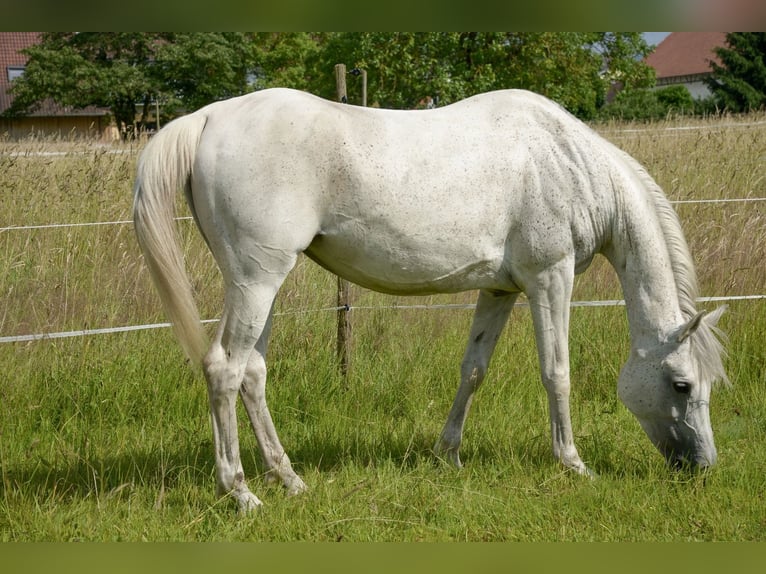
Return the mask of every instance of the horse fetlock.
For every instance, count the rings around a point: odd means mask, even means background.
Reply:
[[[583,476],[591,478],[596,478],[597,475],[587,467],[575,451],[574,455],[571,454],[559,457],[561,464],[565,467]]]
[[[459,469],[463,466],[460,460],[459,453],[460,442],[456,443],[449,441],[442,437],[438,440],[433,449],[434,454],[438,459],[448,463],[452,466]]]
[[[302,479],[291,469],[270,469],[264,476],[265,483],[269,485],[282,484],[286,491],[288,496],[292,496],[300,494],[308,490],[308,488]]]

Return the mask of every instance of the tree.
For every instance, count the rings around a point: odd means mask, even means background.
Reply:
[[[254,65],[254,47],[251,35],[240,33],[167,33],[155,45],[155,60],[147,64],[147,71],[160,95],[166,99],[165,104],[172,110],[182,109],[194,110],[214,101],[240,95],[250,90],[251,76]]]
[[[638,33],[538,33],[437,32],[433,33],[339,33],[329,35],[317,59],[317,66],[330,71],[335,63],[345,63],[350,67],[366,68],[368,75],[370,100],[376,105],[395,108],[415,108],[434,100],[441,106],[483,91],[506,88],[523,88],[532,90],[554,99],[580,117],[590,118],[603,103],[611,83],[619,79],[622,85],[640,87],[653,83],[652,70],[641,61],[649,49]],[[331,73],[324,77],[314,73],[316,81],[310,84],[311,90],[325,97],[334,97],[334,85]]]
[[[328,37],[328,33],[290,32],[255,33],[253,42],[255,67],[254,88],[259,89],[274,87],[288,87],[308,91],[310,86],[315,82],[315,75],[320,71],[316,64],[318,56]],[[332,76],[333,72],[332,67],[325,71],[327,76]]]
[[[766,33],[759,32],[755,33],[730,33],[725,36],[728,47],[715,48],[715,52],[722,63],[711,62],[712,76],[705,80],[715,97],[719,106],[733,112],[745,112],[762,108],[766,105]]]
[[[80,108],[92,105],[110,108],[121,131],[127,135],[134,122],[137,105],[143,105],[143,121],[152,101],[161,101],[164,115],[172,115],[184,110],[195,109],[215,100],[271,86],[287,86],[312,92],[330,99],[335,99],[334,64],[367,69],[369,102],[382,107],[410,109],[430,105],[444,105],[481,92],[506,88],[525,88],[549,96],[583,119],[591,119],[604,102],[610,86],[617,82],[627,90],[652,84],[652,70],[641,61],[649,48],[638,33],[580,33],[463,32],[377,33],[292,33],[45,33],[41,44],[27,49],[29,60],[25,73],[11,87],[16,99],[10,113],[26,113],[49,97],[59,104]],[[350,101],[354,102],[360,91],[350,78],[348,88]]]
[[[406,109],[417,107],[421,99],[434,94],[428,82],[434,53],[431,40],[437,35],[433,33],[412,33],[347,32],[329,34],[321,50],[312,62],[314,71],[308,87],[310,91],[329,99],[335,99],[334,64],[345,63],[349,70],[355,67],[367,69],[368,89],[371,105],[380,107]],[[348,88],[349,102],[358,102],[359,90],[350,82]]]
[[[121,133],[128,136],[135,120],[137,104],[143,104],[144,118],[151,100],[162,100],[167,113],[174,113],[180,107],[193,109],[215,100],[248,91],[248,72],[252,64],[252,44],[248,35],[236,33],[44,33],[40,43],[25,50],[28,60],[24,74],[14,82],[11,91],[15,98],[9,114],[24,114],[32,111],[48,98],[61,105],[79,108],[94,106],[110,108]]]

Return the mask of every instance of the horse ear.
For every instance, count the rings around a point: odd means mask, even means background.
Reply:
[[[715,310],[709,313],[705,317],[705,324],[711,327],[716,327],[719,320],[724,313],[728,309],[728,305],[722,305]]]
[[[676,337],[676,342],[679,344],[683,343],[684,341],[696,331],[706,313],[703,311],[694,316],[692,319],[680,328],[677,336]]]
[[[704,318],[705,324],[714,329],[721,317],[728,308],[728,305],[722,305],[712,312],[708,313],[704,311],[697,314],[692,319],[679,329],[678,334],[676,337],[676,342],[680,344],[695,332]]]

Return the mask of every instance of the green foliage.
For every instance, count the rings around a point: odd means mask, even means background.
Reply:
[[[196,109],[214,101],[240,95],[248,90],[248,81],[254,58],[252,39],[248,35],[240,33],[175,33],[164,35],[161,42],[155,44],[155,62],[150,62],[147,71],[165,100],[164,105],[171,110],[181,108],[188,110]]]
[[[612,81],[618,78],[625,84],[638,87],[650,85],[653,80],[652,71],[640,60],[649,49],[638,33],[531,33],[439,32],[435,33],[341,33],[329,35],[317,62],[320,69],[331,70],[336,62],[367,69],[371,104],[383,107],[411,109],[434,103],[444,105],[478,93],[496,89],[515,88],[529,89],[554,99],[579,116],[585,118],[592,117],[603,101]],[[326,75],[316,74],[309,88],[325,97],[334,97],[334,82],[330,73]]]
[[[412,108],[447,104],[480,92],[508,88],[525,88],[550,97],[580,117],[593,118],[614,81],[635,89],[652,84],[652,70],[641,61],[649,49],[638,33],[407,32],[283,33],[97,33],[45,33],[41,44],[28,49],[29,62],[24,74],[12,87],[16,98],[11,114],[27,113],[48,98],[64,105],[80,108],[92,105],[110,108],[122,132],[129,128],[135,119],[136,105],[142,106],[144,122],[151,101],[161,101],[163,114],[169,116],[254,89],[282,86],[310,91],[334,100],[335,94],[334,64],[342,63],[367,70],[370,104],[386,108]],[[350,102],[358,101],[360,89],[349,82]]]
[[[134,123],[137,105],[144,104],[144,116],[151,99],[163,100],[165,113],[173,114],[179,107],[193,109],[215,100],[243,93],[247,88],[247,79],[252,60],[251,44],[248,35],[239,33],[137,33],[81,32],[77,33],[44,33],[41,43],[24,50],[29,59],[23,76],[16,80],[10,91],[16,96],[9,114],[22,114],[32,111],[48,98],[61,105],[82,108],[89,106],[106,107],[110,109],[121,132],[126,133]]]
[[[658,89],[655,92],[658,103],[662,105],[670,111],[674,111],[678,113],[690,112],[694,107],[694,101],[690,93],[686,87],[682,85],[675,85]]]
[[[727,47],[716,48],[716,52],[722,63],[710,62],[714,73],[706,82],[716,98],[718,105],[723,109],[734,112],[746,112],[760,109],[766,105],[766,32],[743,33],[730,33],[726,35]]]
[[[315,63],[327,39],[328,33],[287,32],[281,33],[255,33],[253,44],[255,65],[254,89],[261,89],[275,87],[288,87],[310,92],[310,86],[317,83],[317,77],[333,78],[333,67],[320,71]]]
[[[674,85],[656,89],[641,89],[625,90],[618,93],[612,101],[599,110],[598,119],[605,120],[644,121],[661,119],[671,116],[698,115],[704,115],[717,112],[711,99],[694,100],[685,85]]]
[[[643,89],[641,90],[630,90],[620,91],[615,97],[613,101],[606,105],[600,110],[599,119],[633,120],[643,121],[657,119],[665,116],[665,108],[659,104],[655,90]]]

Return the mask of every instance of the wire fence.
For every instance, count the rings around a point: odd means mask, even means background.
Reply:
[[[168,328],[172,326],[169,322],[148,324],[58,332],[7,336],[0,337],[0,344],[11,343],[32,342],[68,338],[89,336]],[[349,305],[273,313],[275,317],[310,313],[367,310],[440,310],[448,309],[455,310],[470,310],[475,309],[475,304],[418,304],[414,305],[399,305],[357,306]],[[748,295],[701,297],[696,300],[700,303],[762,300],[766,299],[765,295]],[[574,301],[570,302],[570,307],[602,307],[625,306],[625,300],[597,300],[595,301]],[[216,318],[201,320],[203,324],[215,323],[220,320]],[[515,307],[529,307],[527,302],[518,302]]]
[[[41,333],[0,337],[0,344],[38,341],[156,329],[170,327],[171,323],[155,323],[151,324],[68,331],[63,332]],[[435,304],[431,305],[354,306],[331,307],[276,313],[274,316],[321,312],[331,312],[359,310],[396,309],[403,310],[470,309],[476,308],[474,304]],[[133,224],[132,220],[117,220],[115,221],[30,225],[19,225],[0,227],[0,233],[11,231],[74,228]],[[746,197],[744,198],[731,198],[688,200],[673,200],[670,204],[706,204],[749,203],[766,201],[765,197]],[[722,302],[766,299],[766,294],[698,298],[698,302]],[[600,307],[625,305],[624,300],[605,300],[601,301],[571,301],[571,307]],[[192,220],[190,216],[176,217],[177,221]],[[220,319],[205,319],[202,323],[214,323]],[[527,303],[517,303],[517,306],[526,306]]]
[[[116,220],[114,221],[74,223],[59,223],[32,225],[15,225],[0,227],[0,232],[28,230],[37,230],[67,228],[90,227],[133,224],[133,220]],[[747,197],[743,198],[730,198],[708,199],[684,200],[672,200],[668,202],[674,205],[697,204],[715,204],[738,203],[749,203],[762,202],[766,201],[766,197]],[[192,216],[175,217],[176,221],[192,220]]]

